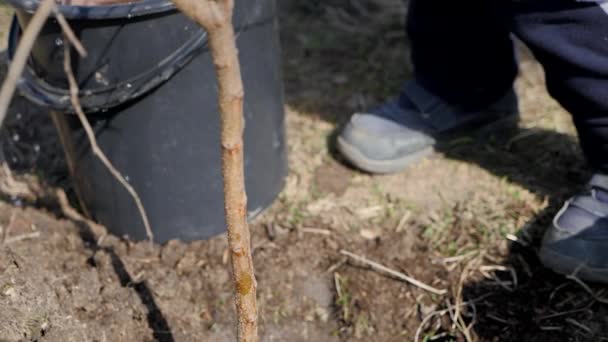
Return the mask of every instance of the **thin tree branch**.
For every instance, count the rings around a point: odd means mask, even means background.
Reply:
[[[12,237],[6,238],[3,243],[7,245],[25,240],[34,239],[35,239],[41,236],[40,232],[31,232],[33,233],[29,233]]]
[[[370,260],[364,257],[350,252],[345,250],[341,250],[340,253],[356,260],[365,264],[378,271],[384,272],[406,282],[407,282],[426,291],[439,295],[443,295],[448,292],[444,289],[437,289],[404,274],[395,270],[389,268],[376,262]]]
[[[83,110],[79,100],[79,88],[72,69],[70,51],[70,43],[64,42],[64,69],[69,82],[70,98],[72,105],[85,131],[91,146],[93,153],[101,160],[104,165],[117,181],[126,189],[133,199],[139,211],[141,217],[149,240],[153,243],[153,233],[144,207],[139,196],[134,188],[126,180],[115,167],[98,145],[94,132]]]
[[[258,342],[256,292],[257,286],[254,273],[249,229],[247,219],[247,200],[244,177],[244,155],[243,136],[244,126],[243,103],[243,86],[232,18],[234,5],[234,0],[173,0],[177,7],[186,15],[193,19],[207,31],[209,44],[218,80],[218,97],[221,127],[222,171],[224,182],[225,211],[231,260],[235,290],[235,299],[238,317],[237,336],[239,342]]]
[[[51,111],[50,115],[58,134],[61,144],[63,148],[66,161],[70,175],[74,181],[77,179],[76,168],[76,155],[74,143],[71,134],[71,132],[64,114],[56,111]],[[88,208],[84,200],[84,197],[79,186],[74,186],[75,193],[81,209],[86,217],[90,220],[92,217]]]
[[[76,35],[67,21],[61,12],[59,12],[55,7],[54,13],[57,20],[64,34],[68,39],[79,54],[83,58],[87,56],[87,52],[83,45],[80,41],[76,36]]]
[[[39,6],[22,35],[11,64],[9,68],[4,82],[0,91],[0,126],[2,126],[15,91],[16,85],[19,80],[27,62],[34,43],[39,33],[50,14],[55,7],[55,0],[41,0]]]

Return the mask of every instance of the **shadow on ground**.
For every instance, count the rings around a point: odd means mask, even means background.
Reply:
[[[468,281],[462,290],[463,301],[474,303],[476,313],[468,309],[468,322],[475,322],[472,330],[482,341],[592,341],[607,340],[608,330],[605,307],[581,286],[542,267],[536,255],[542,234],[565,199],[583,188],[590,175],[577,142],[573,136],[539,128],[521,128],[505,136],[480,139],[465,137],[442,143],[437,151],[447,158],[478,165],[500,178],[522,186],[541,198],[548,199],[548,206],[521,227],[518,238],[510,247],[507,255],[499,256],[502,271],[493,271],[494,280],[481,279]],[[306,5],[290,2],[284,5],[283,40],[288,104],[300,113],[307,114],[339,126],[354,112],[397,93],[400,85],[408,76],[407,47],[401,21],[378,20],[379,10],[354,8],[349,1],[338,2],[334,1],[322,5],[315,2]],[[440,328],[426,337],[441,336],[442,330],[446,336],[435,340],[453,341],[453,330]],[[333,135],[328,140],[329,149],[333,149]],[[512,278],[510,269],[515,270],[516,280]],[[333,157],[341,162],[341,157],[334,152]],[[524,61],[532,58],[528,55],[523,55]]]
[[[505,269],[494,272],[495,280],[484,279],[465,283],[463,290],[463,300],[475,305],[475,324],[473,330],[484,341],[553,341],[558,340],[597,341],[608,333],[608,327],[605,317],[605,307],[577,283],[555,274],[541,265],[536,253],[545,229],[551,224],[553,217],[567,198],[583,188],[590,175],[586,167],[576,140],[570,136],[546,130],[521,130],[512,137],[527,137],[508,146],[489,143],[478,143],[455,147],[443,146],[440,150],[446,157],[461,160],[479,165],[497,176],[522,185],[540,197],[548,199],[548,206],[523,226],[517,235],[518,240],[510,245],[509,251],[500,264]],[[510,270],[514,270],[516,276],[514,280]]]
[[[44,187],[61,187],[74,198],[73,190],[60,141],[50,116],[45,109],[32,104],[20,96],[15,96],[12,102],[3,126],[0,132],[0,141],[4,158],[15,175],[35,175]],[[102,247],[98,245],[98,240],[85,222],[76,222],[80,230],[80,237],[83,243],[93,254],[90,260],[94,268],[94,253],[103,252],[110,256],[113,269],[122,287],[131,288],[137,295],[147,310],[147,320],[149,327],[153,333],[154,340],[160,342],[174,342],[173,334],[165,317],[156,303],[153,293],[144,281],[135,281],[128,271],[120,257],[111,247]],[[48,198],[38,198],[36,203],[25,203],[25,205],[39,206],[48,209],[56,207],[58,203],[50,203]],[[6,52],[1,52],[0,57],[0,79],[3,79],[6,72]],[[57,216],[63,216],[58,211]],[[22,205],[21,201],[15,204]]]

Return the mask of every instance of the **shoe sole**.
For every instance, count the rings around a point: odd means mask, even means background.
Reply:
[[[402,171],[412,164],[421,160],[429,156],[435,152],[435,146],[433,145],[421,150],[400,158],[388,160],[376,160],[367,157],[354,146],[345,141],[342,137],[338,136],[336,143],[338,151],[354,166],[366,172],[374,174],[383,174],[396,173]],[[487,124],[474,130],[470,129],[467,132],[475,131],[475,138],[483,138],[499,130],[512,129],[517,126],[519,119],[519,114],[513,114]],[[461,136],[467,133],[455,134],[447,134],[440,136],[440,138],[443,142],[453,137]]]
[[[546,267],[557,273],[568,276],[569,275],[575,275],[578,279],[591,282],[604,283],[608,283],[608,269],[604,268],[596,268],[590,267],[580,260],[561,254],[550,249],[541,247],[539,254],[540,262]]]
[[[413,163],[418,161],[430,155],[435,151],[432,145],[422,150],[397,159],[385,160],[376,160],[368,158],[360,152],[357,148],[350,144],[340,137],[337,137],[337,148],[347,159],[352,165],[366,172],[377,174],[386,174],[399,172],[406,168]]]

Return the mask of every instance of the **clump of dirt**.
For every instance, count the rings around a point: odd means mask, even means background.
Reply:
[[[223,237],[207,241],[186,244],[175,241],[163,246],[150,247],[148,243],[132,243],[101,232],[94,232],[86,224],[56,219],[51,214],[32,209],[20,209],[2,203],[0,212],[17,216],[22,225],[6,217],[1,223],[8,229],[0,258],[1,312],[0,336],[6,341],[84,341],[187,341],[194,340],[227,341],[233,339],[234,310],[232,288],[226,257],[226,243]],[[331,281],[320,274],[325,260],[306,258],[308,248],[298,241],[296,233],[277,236],[274,243],[257,245],[255,254],[260,292],[260,307],[265,320],[261,333],[270,340],[307,340],[312,336],[331,333],[330,322],[332,299]],[[284,250],[288,245],[293,252],[303,256],[298,260]],[[286,242],[281,249],[277,246],[278,241]],[[286,325],[293,325],[292,329],[284,330]]]

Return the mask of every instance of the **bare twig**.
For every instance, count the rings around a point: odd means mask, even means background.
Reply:
[[[70,128],[64,114],[51,110],[50,115],[58,134],[59,139],[64,151],[65,158],[69,173],[73,180],[77,180],[76,169],[76,151]],[[91,219],[92,217],[88,208],[84,200],[84,197],[79,186],[74,186],[75,193],[81,209],[86,218]]]
[[[24,69],[34,43],[41,29],[51,13],[53,11],[59,23],[69,40],[73,43],[77,50],[82,56],[86,56],[86,51],[82,45],[78,40],[63,15],[56,8],[54,0],[43,0],[23,33],[2,87],[0,91],[0,127],[5,118],[18,81]],[[4,162],[2,166],[4,168],[7,186],[3,190],[12,195],[23,197],[31,197],[32,194],[27,185],[15,182],[7,165]]]
[[[576,276],[577,271],[576,271],[572,274],[565,277],[575,282],[583,288],[588,294],[592,296],[594,300],[600,303],[604,304],[608,304],[608,299],[603,298],[598,296],[597,294],[592,291],[590,287]]]
[[[506,319],[500,317],[492,314],[486,314],[486,317],[500,323],[507,325],[514,325],[515,323]]]
[[[512,234],[506,234],[505,236],[507,240],[517,243],[521,244],[522,246],[527,247],[529,246],[529,243],[527,241],[520,239],[516,235]]]
[[[126,189],[133,199],[139,211],[149,240],[153,243],[153,233],[144,207],[139,196],[134,188],[125,179],[115,167],[98,145],[94,132],[83,110],[79,100],[79,88],[72,69],[70,51],[70,45],[66,42],[64,45],[64,69],[69,82],[70,98],[72,105],[85,131],[93,152],[102,162],[117,181]]]
[[[458,263],[462,261],[463,260],[480,253],[478,250],[474,250],[463,254],[451,257],[445,258],[441,261],[446,264],[451,263]]]
[[[582,308],[584,309],[579,309],[561,312],[559,312],[552,314],[542,316],[535,319],[538,322],[548,319],[560,317],[570,315],[572,314],[584,312],[590,310],[587,308]]]
[[[57,189],[55,194],[57,198],[58,203],[64,216],[69,219],[76,222],[87,225],[93,233],[98,241],[106,234],[106,229],[101,225],[95,222],[84,217],[75,209],[71,206],[67,197],[63,189]]]
[[[235,291],[235,299],[238,317],[237,340],[243,342],[258,342],[256,291],[257,285],[254,273],[249,229],[247,219],[247,200],[244,177],[244,148],[243,144],[244,122],[243,107],[244,93],[235,35],[232,19],[234,7],[234,0],[173,0],[177,7],[186,15],[195,21],[207,31],[210,50],[215,67],[218,83],[218,97],[221,127],[222,173],[224,181],[224,191],[225,211]]]
[[[336,290],[337,298],[337,303],[340,305],[342,317],[346,322],[349,318],[350,311],[349,308],[348,297],[344,294],[342,286],[344,281],[340,274],[334,271],[334,282]]]
[[[403,231],[407,222],[410,218],[412,214],[412,212],[408,210],[406,210],[395,229],[396,230],[394,231],[398,233]]]
[[[10,233],[13,227],[17,216],[17,212],[15,211],[13,211],[10,216],[8,224],[4,232],[3,241],[5,241]]]
[[[580,296],[578,293],[575,293],[568,295],[566,298],[559,302],[555,304],[554,303],[554,307],[559,308],[565,307],[565,306],[570,304]]]
[[[416,331],[414,341],[417,342],[420,340],[420,335],[426,325],[433,317],[438,316],[442,316],[450,312],[451,309],[446,309],[442,310],[436,311],[426,316],[418,327]]]
[[[373,269],[389,274],[399,279],[409,283],[426,291],[439,295],[443,295],[448,292],[444,289],[437,289],[404,274],[395,270],[391,269],[376,262],[369,260],[362,256],[357,255],[345,250],[341,250],[340,253],[368,265]]]
[[[33,200],[36,196],[30,188],[27,183],[22,182],[15,179],[10,168],[6,162],[2,162],[2,166],[3,176],[0,182],[0,191],[8,196],[24,198],[31,200]]]
[[[9,68],[4,82],[0,91],[0,125],[1,127],[7,114],[9,106],[14,94],[17,83],[24,69],[36,38],[51,12],[55,8],[55,4],[54,0],[42,0],[39,4],[38,8],[24,31],[14,55],[13,59]]]
[[[520,263],[521,264],[524,271],[529,278],[531,278],[533,277],[533,273],[530,266],[529,265],[521,254],[515,254],[516,258]]]
[[[575,326],[589,334],[593,333],[592,332],[591,328],[590,328],[575,320],[570,318],[566,318],[565,321],[574,326]]]
[[[40,236],[40,232],[33,232],[31,233],[19,235],[12,237],[7,238],[4,240],[4,244],[9,244],[25,240],[38,238]]]
[[[571,284],[570,282],[566,282],[558,286],[553,290],[549,296],[549,302],[552,302],[557,293]]]
[[[450,305],[448,302],[448,307],[445,309],[435,311],[426,316],[422,321],[418,327],[416,331],[414,341],[417,342],[420,340],[420,335],[427,324],[433,317],[438,316],[442,316],[451,312],[457,308],[463,306],[468,306],[473,304],[473,302],[464,302],[458,305]],[[466,337],[468,342],[473,340],[469,338],[471,337]]]
[[[515,271],[512,267],[499,266],[493,265],[495,266],[489,265],[491,266],[480,266],[479,270],[485,277],[494,280],[495,284],[501,287],[510,292],[514,292],[518,285],[518,280],[517,275]],[[497,277],[495,273],[491,273],[489,272],[499,271],[510,272],[512,278],[511,282],[501,280]]]
[[[76,36],[76,35],[67,21],[61,12],[59,12],[55,7],[54,13],[58,23],[61,27],[64,34],[74,47],[81,57],[86,57],[88,53],[80,41]]]
[[[342,297],[342,292],[340,282],[340,277],[338,273],[336,271],[334,274],[334,282],[336,290],[336,291],[338,298]]]
[[[455,298],[454,313],[452,317],[453,326],[457,327],[459,331],[464,335],[466,342],[472,342],[473,340],[470,331],[476,322],[476,317],[474,317],[468,325],[464,321],[462,317],[462,313],[461,308],[465,306],[465,302],[463,300],[463,292],[464,284],[469,275],[470,270],[480,263],[486,253],[481,252],[476,258],[469,261],[464,267],[459,279],[458,286],[456,292]],[[472,304],[474,311],[475,309],[474,303]]]
[[[561,326],[539,326],[540,330],[545,331],[561,331],[565,328]]]
[[[300,228],[300,232],[301,231],[304,233],[317,234],[324,235],[328,236],[331,235],[331,231],[326,229],[312,228]]]
[[[0,229],[0,244],[3,244],[6,240],[13,225],[16,217],[16,213],[14,210],[11,214],[9,221],[5,229]]]
[[[342,258],[342,259],[335,263],[330,266],[325,272],[326,273],[332,273],[346,263],[348,259],[345,257]]]
[[[455,322],[455,325],[459,332],[463,334],[465,341],[470,342],[476,341],[475,340],[470,332],[476,320],[476,306],[475,304],[492,295],[492,293],[487,293],[481,296],[465,302],[461,300],[457,303],[453,304],[446,300],[446,309],[438,310],[433,312],[426,316],[417,328],[414,341],[418,341],[423,330],[429,320],[436,316],[442,316],[449,313],[451,319]],[[466,325],[461,315],[455,311],[461,311],[462,307],[467,307],[471,308],[473,312],[470,325]]]

